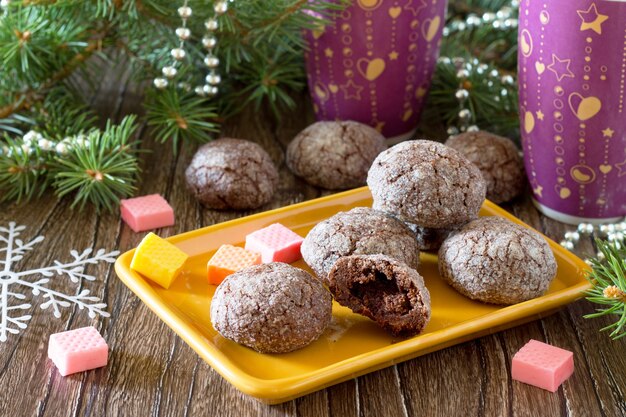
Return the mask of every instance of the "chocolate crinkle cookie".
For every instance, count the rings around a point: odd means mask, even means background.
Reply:
[[[355,254],[383,254],[398,259],[416,270],[419,264],[419,251],[414,235],[409,228],[396,218],[379,211],[364,207],[358,207],[346,212],[340,212],[328,219],[319,223],[308,233],[301,246],[301,252],[305,261],[320,279],[327,284],[327,277],[333,265],[340,257]]]
[[[445,240],[439,251],[439,271],[444,280],[461,293],[470,298],[488,303],[509,305],[535,298],[545,293],[556,274],[557,266],[554,256],[546,240],[536,232],[499,217],[482,217],[469,223]]]
[[[427,228],[444,228],[465,223],[476,217],[485,197],[486,185],[479,169],[457,151],[437,142],[425,140],[415,140],[401,143],[381,153],[376,159],[370,169],[367,181],[373,196],[373,208],[391,213],[408,222]]]
[[[229,276],[217,287],[211,303],[211,321],[214,328],[224,337],[262,353],[284,353],[303,348],[319,338],[331,321],[332,307],[331,295],[318,280],[305,271],[283,263],[267,263],[246,268]]]
[[[245,140],[229,138],[222,138],[202,146],[195,154],[185,173],[188,187],[194,195],[204,206],[214,209],[233,209],[240,210],[257,208],[271,200],[278,185],[279,174],[270,157],[259,145]]]
[[[486,198],[496,203],[503,203],[511,200],[520,194],[524,190],[525,184],[524,164],[517,148],[511,140],[485,131],[467,132],[451,138],[446,141],[446,145],[458,151],[479,168],[486,182],[487,188]]]
[[[315,123],[302,131],[294,138],[287,149],[286,162],[291,171],[312,185],[332,190],[354,188],[365,184],[368,170],[377,155],[387,148],[384,137],[374,129],[366,125],[351,121],[326,121]]]
[[[340,258],[334,265],[329,275],[329,289],[338,303],[350,308],[353,312],[367,316],[393,335],[399,337],[407,337],[419,334],[425,327],[430,319],[431,311],[430,296],[423,279],[419,273],[405,264],[387,256],[379,255],[353,255]]]

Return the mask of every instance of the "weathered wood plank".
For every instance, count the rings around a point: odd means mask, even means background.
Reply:
[[[587,301],[579,301],[553,315],[529,324],[430,354],[329,388],[277,406],[268,406],[238,392],[202,360],[121,283],[109,264],[88,269],[102,279],[84,285],[103,297],[112,316],[108,319],[89,319],[84,312],[73,309],[64,311],[60,319],[52,319],[34,303],[29,312],[33,317],[28,330],[0,345],[0,415],[68,416],[72,415],[177,416],[213,415],[226,416],[403,416],[426,415],[528,416],[535,415],[609,416],[626,415],[626,340],[612,341],[599,328],[610,323],[608,318],[586,320],[581,317],[594,309]],[[28,225],[25,238],[43,234],[48,238],[16,266],[21,269],[31,269],[68,256],[70,249],[99,248],[127,250],[137,245],[144,234],[134,233],[119,221],[118,213],[71,212],[68,200],[58,201],[48,194],[34,204],[0,204],[0,226],[11,220]],[[252,212],[213,211],[202,208],[185,189],[184,171],[194,152],[194,148],[183,148],[174,156],[169,144],[161,145],[153,142],[145,126],[140,133],[145,140],[143,146],[152,152],[144,154],[142,181],[138,194],[161,193],[175,206],[177,225],[158,232],[167,236],[246,215]],[[273,202],[253,212],[270,209],[328,194],[308,185],[291,174],[284,163],[284,150],[293,136],[312,121],[307,98],[298,98],[299,110],[277,122],[272,121],[265,110],[248,110],[224,125],[224,136],[242,137],[259,143],[269,152],[280,171],[281,184]],[[574,351],[577,371],[556,395],[510,380],[511,356],[531,337]],[[51,332],[95,324],[111,346],[109,365],[102,369],[62,378],[47,359],[47,337]],[[564,232],[573,228],[548,219],[538,213],[527,194],[505,208],[558,242]],[[139,90],[121,85],[110,94],[100,93],[94,105],[104,116],[114,115],[118,118],[137,107]],[[585,237],[576,250],[582,256],[592,255],[595,249],[590,239]],[[61,290],[77,289],[75,285],[61,280]],[[116,85],[117,80],[107,80],[103,85]]]

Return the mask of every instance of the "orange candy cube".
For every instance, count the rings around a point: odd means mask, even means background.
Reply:
[[[209,261],[207,267],[209,284],[218,285],[228,276],[244,268],[261,263],[261,255],[257,253],[249,251],[243,248],[226,244],[221,246]]]

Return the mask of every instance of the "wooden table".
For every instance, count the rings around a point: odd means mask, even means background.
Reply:
[[[626,338],[616,342],[597,330],[610,323],[607,319],[586,320],[581,316],[594,310],[593,304],[581,300],[542,320],[455,346],[366,375],[277,406],[264,405],[242,394],[229,385],[132,293],[122,283],[108,263],[89,268],[100,279],[85,286],[104,298],[112,317],[89,319],[83,310],[66,309],[59,320],[39,308],[40,300],[34,300],[28,329],[0,344],[0,416],[267,416],[496,416],[510,415],[529,416],[626,416]],[[0,227],[11,221],[26,225],[25,238],[42,234],[47,238],[17,266],[22,269],[33,269],[57,259],[67,259],[70,249],[97,248],[128,250],[136,246],[143,235],[134,233],[120,222],[118,213],[97,214],[88,208],[81,213],[69,209],[69,202],[47,195],[38,200],[22,205],[0,204]],[[160,235],[167,236],[250,214],[246,212],[220,212],[202,209],[185,189],[183,173],[194,150],[185,148],[175,156],[169,145],[155,145],[147,128],[141,128],[140,134],[151,153],[145,154],[139,194],[162,193],[176,209],[177,226],[161,231]],[[303,96],[300,109],[277,123],[262,112],[249,111],[224,125],[223,135],[250,139],[263,145],[280,168],[281,179],[280,188],[271,204],[260,210],[266,210],[318,197],[324,193],[295,178],[285,166],[283,155],[289,140],[311,120]],[[531,337],[574,351],[577,372],[554,394],[510,380],[511,356]],[[111,349],[108,367],[62,378],[47,357],[48,334],[86,326],[95,325],[108,342]],[[94,105],[103,113],[119,119],[120,115],[137,108],[138,94],[124,83],[117,90],[100,93]],[[543,217],[533,208],[528,195],[505,207],[523,220],[557,240],[571,228]],[[593,253],[592,241],[588,238],[576,247],[580,253]],[[74,284],[58,284],[61,290],[76,291]],[[113,85],[105,79],[102,85]]]

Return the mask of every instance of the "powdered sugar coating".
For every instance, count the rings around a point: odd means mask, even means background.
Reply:
[[[511,140],[485,131],[467,132],[448,139],[445,144],[457,150],[479,168],[486,182],[487,188],[487,198],[497,204],[511,200],[523,191],[526,180],[524,173],[524,164],[517,148]]]
[[[464,223],[475,218],[485,198],[486,186],[480,170],[457,151],[437,142],[425,140],[415,140],[403,142],[381,153],[374,162],[369,172],[367,182],[373,195],[373,208],[391,213],[406,221],[430,228],[443,228]]]
[[[342,256],[361,254],[383,254],[398,259],[416,270],[419,265],[419,251],[415,237],[411,230],[399,220],[383,212],[364,207],[358,207],[346,212],[340,212],[326,220],[319,223],[309,232],[302,244],[301,250],[304,260],[321,280],[327,283],[327,276],[334,263]]]
[[[378,154],[387,148],[385,138],[376,130],[366,125],[351,121],[324,121],[312,124],[297,135],[289,145],[286,155],[286,163],[294,174],[303,178],[310,184],[328,189],[345,189],[357,187],[365,184],[368,170]]]
[[[224,337],[263,353],[283,353],[292,351],[306,346],[318,338],[330,323],[332,310],[331,296],[321,283],[305,271],[283,263],[268,263],[249,267],[227,277],[217,288],[211,303],[211,321],[215,329]]]
[[[199,201],[208,208],[219,209],[234,209],[239,210],[256,208],[267,203],[271,200],[278,185],[279,174],[267,152],[257,144],[241,139],[223,138],[204,145],[198,149],[185,173],[188,187]]]
[[[482,217],[469,223],[444,241],[439,251],[439,271],[444,280],[460,292],[470,298],[493,304],[514,304],[540,296],[548,289],[550,283],[556,274],[557,266],[554,256],[548,244],[542,236],[531,230],[500,217]]]

